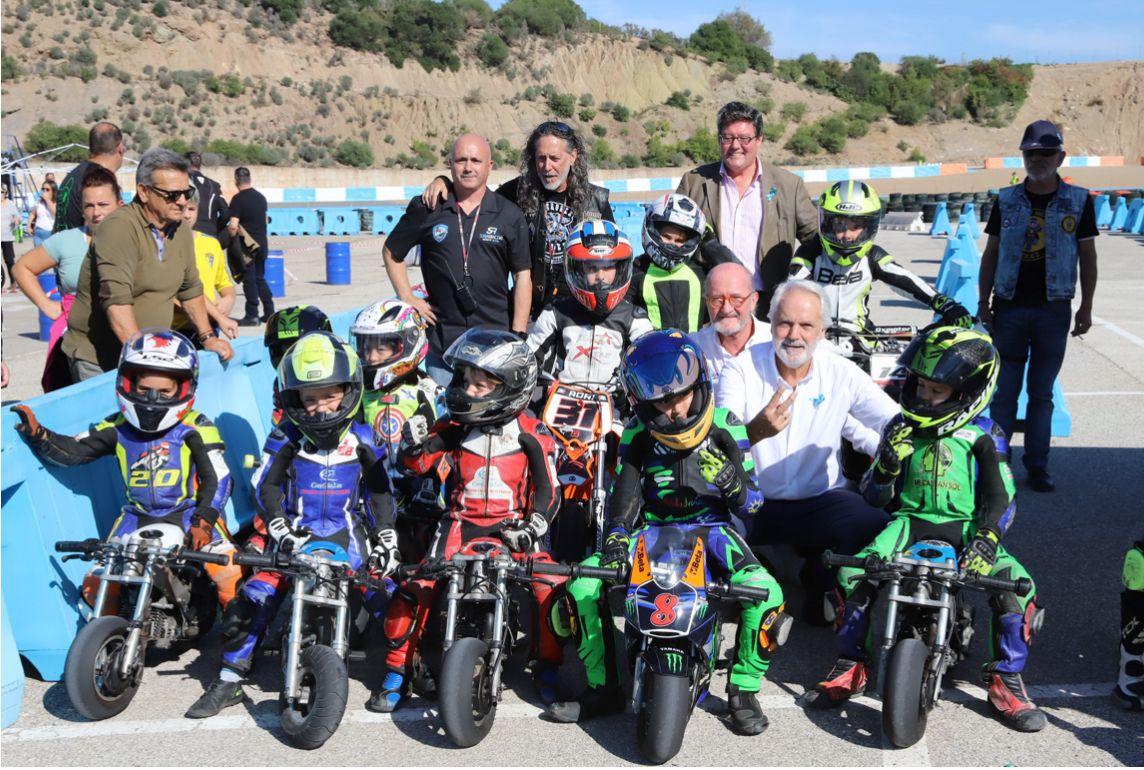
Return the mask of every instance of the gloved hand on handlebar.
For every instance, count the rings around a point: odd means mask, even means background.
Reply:
[[[10,408],[17,415],[20,421],[14,429],[28,440],[34,443],[40,441],[45,438],[46,431],[40,424],[33,410],[28,406],[21,404]]]
[[[967,573],[973,573],[983,576],[989,575],[997,559],[999,535],[987,527],[982,527],[964,549],[961,558],[962,565]]]
[[[931,307],[941,318],[943,324],[965,328],[973,327],[974,321],[973,315],[966,308],[951,297],[941,294],[937,294],[932,302]]]
[[[279,548],[287,552],[294,552],[309,540],[310,536],[309,531],[301,531],[293,529],[285,517],[277,516],[267,521],[267,529],[272,539],[278,543]]]
[[[742,486],[741,481],[734,465],[726,455],[718,448],[712,446],[699,451],[698,456],[700,471],[706,481],[718,488],[725,499],[734,499],[739,495]]]
[[[417,454],[421,452],[428,438],[429,430],[427,419],[422,415],[414,415],[402,426],[401,433],[400,449],[411,454]]]
[[[609,533],[605,541],[600,563],[601,567],[608,568],[628,564],[630,545],[630,537],[627,531],[618,528]]]
[[[400,554],[398,548],[398,534],[393,528],[385,528],[374,534],[375,543],[368,558],[368,563],[371,569],[377,570],[384,577],[392,573],[400,565]]]
[[[205,508],[195,513],[191,519],[191,525],[187,532],[185,540],[188,547],[197,551],[202,550],[214,540],[214,526],[218,518],[218,512],[210,508]]]
[[[507,526],[500,533],[501,537],[513,552],[525,552],[531,550],[540,540],[548,530],[548,522],[542,513],[532,512],[526,521],[522,519],[518,520]]]
[[[884,476],[895,477],[901,473],[902,464],[914,451],[912,436],[913,427],[899,414],[890,420],[884,428],[882,439],[878,447],[875,462],[875,469],[881,472]]]

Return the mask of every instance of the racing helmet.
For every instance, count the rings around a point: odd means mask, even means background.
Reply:
[[[129,424],[142,432],[153,433],[164,431],[178,423],[192,408],[197,387],[198,361],[194,346],[186,337],[169,329],[147,328],[136,333],[123,346],[118,365],[116,384],[116,394],[120,411]],[[176,390],[171,396],[152,388],[140,388],[139,381],[148,374],[167,375],[176,381]]]
[[[713,423],[714,399],[704,356],[696,343],[680,330],[664,329],[645,333],[626,350],[621,365],[621,379],[638,417],[649,429],[653,438],[671,449],[686,451],[698,446],[707,436]],[[653,402],[685,393],[691,389],[695,394],[686,417],[673,420],[661,412]]]
[[[695,253],[706,229],[706,219],[699,207],[692,199],[682,194],[673,193],[662,196],[649,206],[643,222],[642,243],[645,252],[653,263],[666,271],[670,271],[686,261]],[[660,227],[665,224],[673,225],[687,232],[687,238],[683,244],[677,245],[665,242],[660,234]]]
[[[349,341],[359,357],[362,365],[365,386],[371,390],[384,389],[395,381],[416,369],[425,358],[428,351],[428,342],[425,322],[419,312],[412,306],[395,299],[375,303],[365,308],[358,314],[350,328]],[[390,347],[394,352],[385,360],[375,364],[369,364],[369,351],[382,346]]]
[[[284,308],[273,313],[267,318],[264,336],[264,345],[268,349],[272,366],[277,368],[284,354],[301,336],[313,331],[322,331],[333,332],[329,319],[325,313],[313,305],[299,305]]]
[[[988,335],[978,330],[949,326],[938,326],[921,333],[911,342],[897,362],[908,371],[901,395],[902,413],[917,435],[924,437],[940,437],[950,434],[976,417],[988,406],[995,390],[999,368],[999,355]],[[940,404],[932,406],[918,397],[918,377],[947,385],[953,389],[952,397]]]
[[[566,244],[564,266],[566,281],[573,295],[585,308],[603,316],[611,311],[626,295],[632,274],[634,255],[626,235],[612,222],[600,219],[590,219],[579,223],[571,229]],[[614,268],[614,277],[608,281],[599,281],[598,271]],[[589,275],[594,276],[590,283]]]
[[[878,230],[881,217],[881,202],[873,187],[861,181],[851,180],[835,183],[821,194],[819,209],[819,232],[824,251],[831,260],[842,266],[853,264],[865,256],[871,247]],[[860,227],[859,235],[850,239],[842,229],[846,219]]]
[[[471,328],[460,337],[444,352],[444,362],[454,373],[445,393],[445,404],[453,420],[463,425],[477,425],[503,423],[519,414],[528,404],[537,381],[538,365],[534,354],[525,342],[509,331],[484,328]],[[477,397],[467,394],[465,386],[464,370],[469,367],[476,368],[497,379],[499,383],[491,393]]]
[[[278,367],[278,379],[282,404],[286,418],[297,426],[304,436],[320,450],[335,449],[348,430],[361,405],[363,389],[362,371],[358,357],[352,348],[332,333],[325,331],[313,331],[305,334],[287,350]],[[309,414],[304,406],[302,391],[319,387],[340,385],[345,389],[340,404],[333,412]]]

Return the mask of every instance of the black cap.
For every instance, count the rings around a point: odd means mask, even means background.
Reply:
[[[1063,149],[1063,137],[1056,125],[1047,120],[1037,120],[1027,126],[1019,148],[1021,151],[1039,149],[1059,150]]]

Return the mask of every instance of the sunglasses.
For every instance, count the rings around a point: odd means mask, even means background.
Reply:
[[[570,138],[574,135],[574,131],[568,124],[557,121],[546,121],[538,126],[536,130],[538,135],[545,135],[553,133],[558,133],[566,138]]]
[[[195,188],[191,187],[183,190],[178,190],[170,191],[150,185],[145,185],[153,192],[170,204],[176,203],[180,198],[184,198],[189,201],[191,197],[195,192]]]

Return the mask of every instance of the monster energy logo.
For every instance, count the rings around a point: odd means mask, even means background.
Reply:
[[[670,673],[677,674],[682,673],[683,663],[683,656],[680,652],[670,651],[664,653],[664,658]]]

